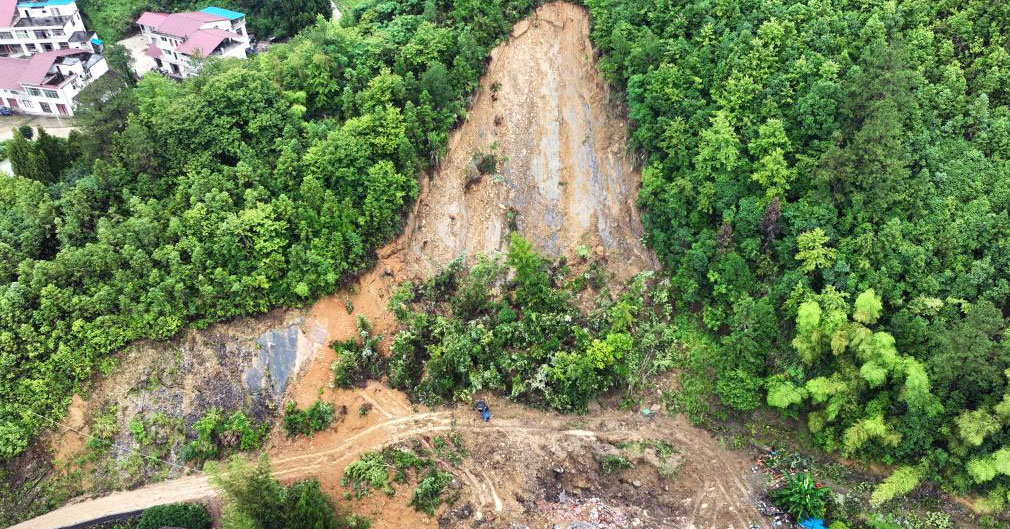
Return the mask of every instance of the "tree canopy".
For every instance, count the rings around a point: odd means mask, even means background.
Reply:
[[[671,273],[679,308],[695,313],[722,343],[713,385],[724,406],[747,411],[758,405],[761,388],[769,405],[802,412],[824,447],[873,460],[906,465],[877,499],[890,497],[922,479],[934,480],[957,492],[983,491],[997,504],[1008,499],[1010,475],[1000,470],[1008,442],[1002,416],[995,410],[1007,392],[1008,347],[1003,339],[1010,302],[1008,229],[1010,225],[1010,56],[1006,46],[1010,4],[975,1],[812,2],[795,0],[648,0],[585,0],[592,13],[592,39],[602,52],[601,71],[625,96],[634,128],[631,143],[646,154],[640,199],[649,241]]]

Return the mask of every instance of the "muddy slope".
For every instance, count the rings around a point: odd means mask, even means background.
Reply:
[[[447,158],[419,203],[418,210],[402,244],[406,263],[411,269],[431,272],[458,256],[499,251],[506,245],[511,210],[519,232],[532,240],[543,253],[559,257],[581,245],[621,259],[612,260],[613,271],[622,278],[657,264],[641,241],[643,233],[635,205],[640,177],[626,151],[626,123],[608,102],[608,89],[597,70],[590,41],[588,16],[579,8],[560,3],[547,5],[515,27],[508,42],[496,48],[481,90],[464,124],[451,137]],[[467,188],[468,182],[479,176],[474,163],[474,153],[493,153],[506,158],[494,176],[488,174]]]

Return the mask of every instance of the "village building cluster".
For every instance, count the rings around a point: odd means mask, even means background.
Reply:
[[[104,44],[96,33],[87,29],[75,0],[0,0],[0,105],[18,113],[47,116],[73,116],[77,95],[89,84],[108,72],[109,67],[103,54]],[[144,12],[136,22],[147,46],[145,54],[154,60],[157,71],[179,80],[196,75],[204,59],[210,57],[245,58],[250,42],[243,13],[211,6],[198,11],[168,14],[153,12]]]

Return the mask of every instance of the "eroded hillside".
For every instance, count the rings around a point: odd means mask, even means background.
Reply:
[[[570,417],[532,410],[487,396],[497,413],[490,425],[479,422],[467,407],[427,410],[411,404],[404,395],[374,383],[357,390],[332,390],[332,342],[356,336],[355,319],[362,315],[373,323],[373,332],[389,338],[396,326],[386,307],[391,292],[403,280],[424,278],[457,258],[504,251],[510,230],[518,231],[549,256],[592,254],[620,280],[658,265],[641,241],[642,229],[635,203],[640,177],[626,148],[626,124],[609,101],[609,93],[595,66],[586,11],[569,3],[550,3],[514,28],[508,41],[497,47],[465,123],[453,133],[442,165],[421,184],[421,194],[400,238],[380,251],[377,265],[345,290],[310,306],[211,326],[168,342],[136,344],[118,356],[125,368],[97,381],[87,399],[76,399],[60,434],[48,439],[65,463],[83,446],[92,419],[112,402],[121,433],[137,415],[156,411],[190,425],[209,405],[277,407],[276,388],[303,407],[319,398],[351,411],[335,426],[312,437],[290,440],[276,427],[266,446],[279,476],[285,480],[315,476],[342,505],[374,518],[373,528],[428,527],[548,527],[583,521],[590,527],[750,527],[764,524],[751,502],[755,479],[744,456],[726,450],[707,433],[692,427],[681,417],[662,417],[659,395],[649,395],[650,415],[613,411],[595,404],[587,416]],[[472,454],[456,471],[459,500],[434,518],[407,507],[406,491],[391,498],[376,494],[360,501],[342,502],[341,472],[360,452],[454,430],[461,433]],[[211,494],[205,477],[197,473],[108,498],[73,504],[22,527],[50,527],[157,502],[199,499]],[[675,449],[674,472],[661,473],[659,466],[642,465],[622,478],[602,475],[596,458],[623,443],[667,442]],[[134,440],[124,433],[107,455],[121,464],[110,472],[123,472]],[[481,170],[482,154],[495,156],[494,170]],[[178,469],[153,469],[145,475],[179,476]],[[164,376],[166,358],[184,367]],[[365,403],[373,408],[367,416],[355,412]],[[177,444],[167,457],[177,463]],[[286,375],[282,387],[274,373]]]

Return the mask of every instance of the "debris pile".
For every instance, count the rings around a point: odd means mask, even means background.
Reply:
[[[549,503],[542,501],[540,507],[545,517],[554,522],[554,528],[561,529],[625,529],[639,526],[643,523],[637,518],[629,520],[628,516],[618,508],[608,506],[600,498],[591,498],[582,500],[569,498],[562,494],[558,502]]]

